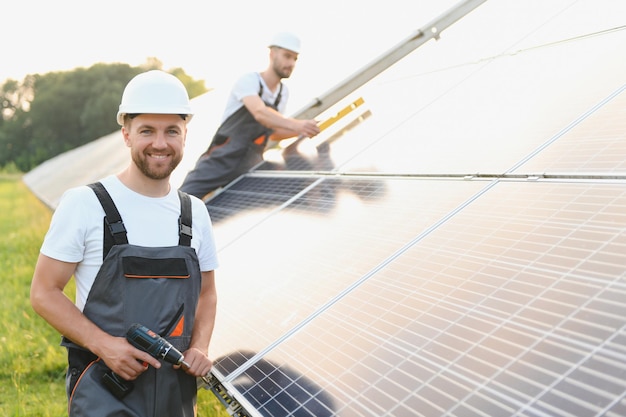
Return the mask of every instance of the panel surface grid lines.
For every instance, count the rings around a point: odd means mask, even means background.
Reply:
[[[575,173],[581,175],[603,175],[612,176],[617,175],[626,176],[626,119],[624,113],[626,106],[626,85],[618,89],[615,96],[569,131],[542,152],[517,169],[518,172],[542,173]]]
[[[284,208],[266,217],[242,235],[230,236],[241,231],[227,222],[217,223],[215,232],[221,264],[220,273],[223,278],[219,302],[226,306],[245,306],[246,308],[228,308],[222,313],[229,326],[218,330],[211,350],[218,355],[229,354],[237,350],[259,352],[314,313],[323,305],[354,284],[357,280],[447,213],[478,192],[485,185],[479,182],[442,181],[438,182],[419,181],[415,182],[397,179],[345,178],[341,179],[326,179]],[[262,311],[262,314],[250,316],[251,309]],[[426,203],[423,199],[423,195],[434,195]],[[241,339],[241,332],[253,336]],[[230,243],[224,248],[220,244],[223,240]],[[228,375],[230,370],[223,369],[223,373]]]
[[[620,404],[626,395],[626,357],[623,344],[626,322],[626,258],[618,255],[626,250],[626,217],[610,222],[595,216],[595,207],[582,210],[574,204],[593,194],[598,204],[613,203],[626,210],[626,190],[622,186],[575,184],[533,184],[507,183],[497,187],[407,251],[320,316],[292,338],[285,341],[241,376],[242,381],[255,383],[241,390],[258,401],[255,391],[265,387],[264,408],[291,407],[294,396],[303,399],[308,394],[338,415],[403,415],[408,408],[423,416],[511,415],[580,416],[602,415]],[[580,233],[598,234],[596,241],[580,240]],[[542,205],[547,215],[537,216],[537,207]],[[535,193],[536,200],[528,200],[528,193]],[[601,256],[607,250],[615,256]],[[512,235],[510,244],[502,243]]]

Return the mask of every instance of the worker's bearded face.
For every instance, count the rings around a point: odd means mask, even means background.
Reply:
[[[294,52],[285,49],[279,48],[273,48],[272,53],[272,69],[280,79],[289,78],[295,68],[295,64],[298,58],[298,54]]]
[[[167,179],[182,160],[186,133],[186,123],[177,115],[139,115],[133,121],[129,131],[125,131],[125,137],[128,145],[131,149],[131,156],[132,160],[140,172],[148,178],[155,180]]]

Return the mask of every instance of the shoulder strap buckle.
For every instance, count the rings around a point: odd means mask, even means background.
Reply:
[[[100,182],[98,182],[87,185],[93,190],[101,204],[105,212],[104,222],[108,229],[109,233],[106,233],[106,227],[105,230],[103,244],[103,259],[105,259],[112,246],[122,244],[128,244],[127,232],[119,212],[116,207],[111,197],[105,188]]]

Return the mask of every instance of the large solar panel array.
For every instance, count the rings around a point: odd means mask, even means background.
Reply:
[[[213,388],[235,415],[266,416],[626,416],[626,58],[626,6],[619,0],[523,1],[489,0],[445,32],[439,41],[428,43],[330,109],[324,118],[359,97],[365,102],[321,136],[290,147],[284,159],[277,148],[267,152],[268,161],[206,202],[215,224],[221,267],[217,272],[220,312],[210,354],[216,358]]]

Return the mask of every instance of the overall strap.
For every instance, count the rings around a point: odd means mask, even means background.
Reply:
[[[282,94],[283,84],[284,83],[280,82],[280,85],[278,94],[274,104],[274,108],[277,109],[282,97]]]
[[[274,109],[277,109],[280,102],[282,98],[282,94],[283,84],[281,81],[278,94],[273,105]],[[258,92],[259,97],[262,97],[263,89],[263,87],[260,74],[259,75],[259,94]]]
[[[181,214],[179,218],[179,245],[184,246],[191,246],[192,232],[192,216],[191,201],[190,196],[186,193],[178,190],[178,194],[181,202]]]
[[[98,182],[87,185],[93,190],[100,202],[105,212],[104,224],[103,255],[103,259],[105,258],[113,245],[128,243],[126,230],[118,210],[108,192],[100,182]]]
[[[93,190],[100,202],[105,212],[104,222],[106,227],[104,229],[103,254],[103,259],[105,258],[113,245],[124,244],[128,244],[126,229],[121,218],[121,216],[108,192],[100,182],[87,185]],[[189,195],[179,190],[178,192],[181,203],[181,214],[179,218],[179,245],[184,246],[191,246],[192,232],[192,216],[191,201]]]

